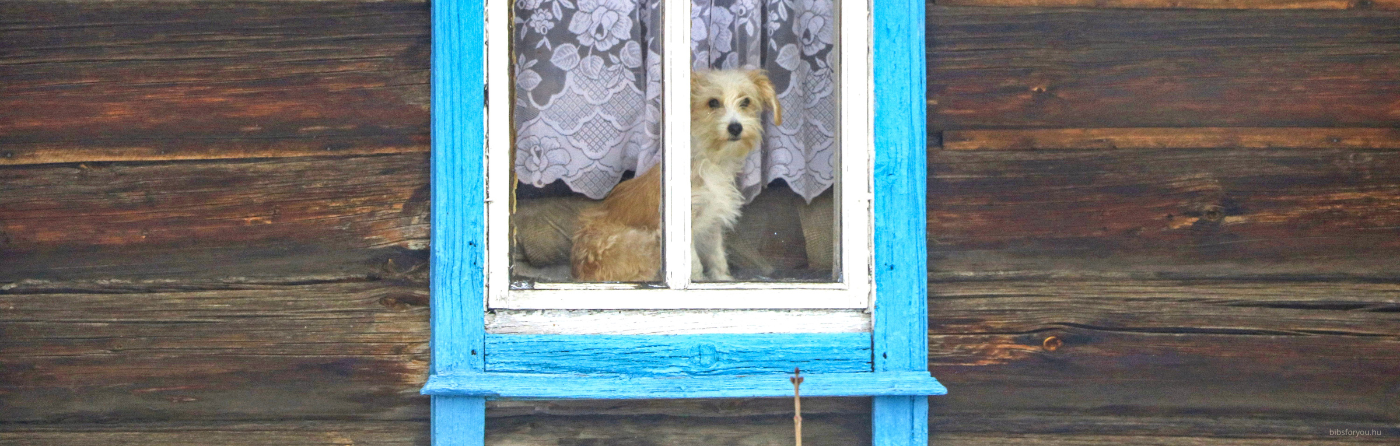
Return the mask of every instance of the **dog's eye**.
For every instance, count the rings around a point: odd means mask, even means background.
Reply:
[[[747,108],[750,104],[750,98],[744,98],[740,103],[740,107],[745,108]]]
[[[707,103],[707,105],[711,108],[718,108],[722,105],[718,99],[711,98]]]

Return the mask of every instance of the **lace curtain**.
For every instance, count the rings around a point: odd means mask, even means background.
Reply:
[[[520,182],[540,187],[561,179],[573,189],[595,199],[604,197],[627,170],[644,171],[660,161],[660,0],[518,0],[515,5],[514,64],[516,83],[516,172]],[[838,110],[836,85],[835,14],[833,0],[692,0],[692,69],[764,68],[775,85],[783,111],[784,125],[775,127],[767,118],[763,148],[750,156],[738,181],[747,198],[754,198],[765,184],[780,178],[809,201],[834,183]]]

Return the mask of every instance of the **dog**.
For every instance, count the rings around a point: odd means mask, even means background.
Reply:
[[[740,214],[743,198],[736,184],[736,178],[747,156],[762,143],[762,111],[772,110],[774,124],[782,125],[781,109],[772,83],[762,70],[719,70],[694,72],[691,77],[691,199],[692,213],[691,280],[732,281],[724,245],[724,232],[733,227]],[[638,282],[659,281],[662,261],[660,218],[661,190],[661,168],[653,167],[635,178],[619,183],[598,206],[581,212],[571,248],[571,274],[577,282]]]

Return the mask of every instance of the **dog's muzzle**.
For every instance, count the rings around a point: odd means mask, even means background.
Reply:
[[[741,133],[743,129],[742,125],[736,122],[731,122],[727,127],[727,132],[731,135],[730,140],[736,140]]]

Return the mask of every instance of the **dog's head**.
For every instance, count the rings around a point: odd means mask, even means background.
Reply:
[[[782,121],[781,112],[773,85],[762,70],[720,70],[714,71],[693,72],[691,79],[691,125],[692,141],[704,143],[695,145],[704,147],[692,147],[693,152],[705,150],[718,151],[743,151],[739,155],[744,155],[757,146],[762,134],[761,116],[764,109],[772,110],[774,123],[780,125]]]

